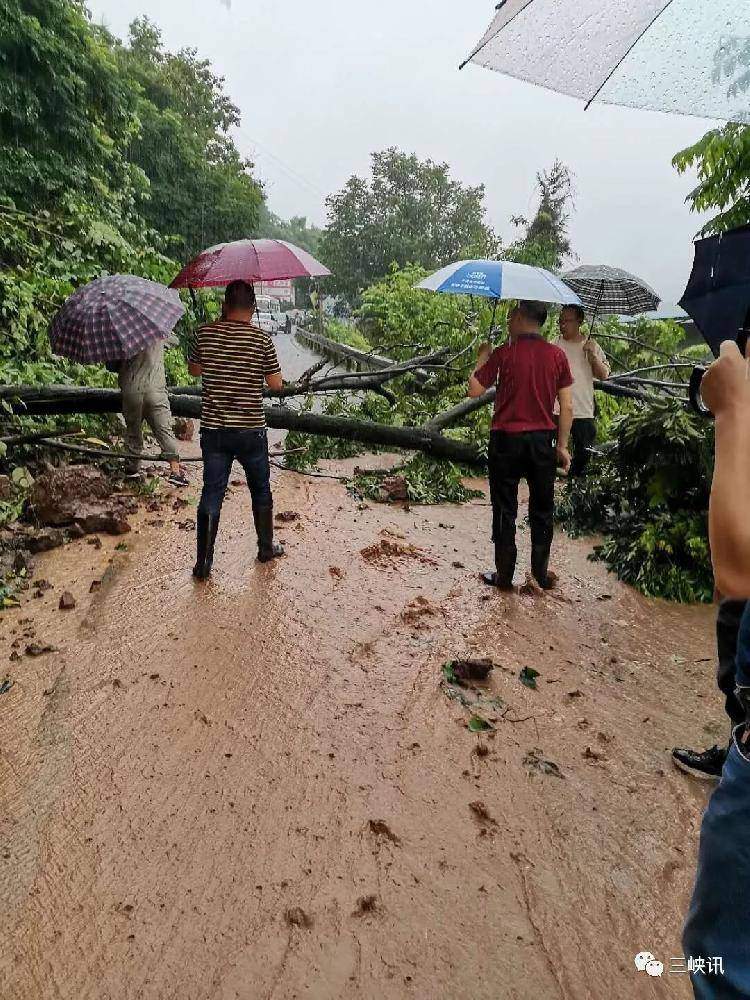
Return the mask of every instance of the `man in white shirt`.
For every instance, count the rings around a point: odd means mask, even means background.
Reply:
[[[602,350],[591,338],[587,338],[580,332],[585,318],[583,308],[574,305],[564,307],[560,313],[559,324],[561,335],[558,345],[567,357],[574,380],[572,388],[573,404],[573,421],[570,438],[572,449],[572,461],[569,473],[570,477],[583,475],[590,459],[590,450],[596,439],[595,403],[594,398],[594,380],[606,380],[610,374],[610,368]]]

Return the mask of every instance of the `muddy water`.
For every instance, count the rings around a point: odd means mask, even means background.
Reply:
[[[255,1000],[259,998],[414,998],[418,1000],[519,1000],[690,997],[686,976],[651,981],[636,973],[632,956],[646,948],[665,961],[680,954],[679,933],[691,886],[704,791],[670,768],[668,747],[714,742],[722,712],[712,689],[711,609],[670,607],[641,599],[587,560],[587,544],[558,539],[554,561],[565,582],[554,598],[506,597],[484,591],[476,576],[489,555],[487,502],[462,507],[403,510],[362,506],[336,482],[276,474],[276,508],[300,514],[281,531],[289,556],[271,567],[254,564],[246,490],[234,485],[221,522],[214,581],[200,587],[189,576],[195,535],[182,527],[193,511],[144,514],[123,552],[108,538],[100,551],[81,541],[39,560],[36,572],[55,588],[1,619],[0,659],[14,686],[0,698],[0,994],[9,1000]],[[442,662],[463,655],[491,656],[497,665],[480,704],[497,729],[490,737],[468,732],[469,711],[440,688]],[[517,680],[524,665],[540,671],[537,691]],[[34,659],[22,652],[35,639],[57,650]],[[56,609],[63,588],[78,599],[75,611]],[[524,534],[520,561],[529,559]]]

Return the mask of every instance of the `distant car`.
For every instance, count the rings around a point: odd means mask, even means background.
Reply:
[[[261,331],[270,335],[273,335],[277,333],[277,325],[271,313],[269,312],[259,312],[256,313],[256,324]]]

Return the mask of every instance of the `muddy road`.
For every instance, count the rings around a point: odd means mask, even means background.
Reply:
[[[255,564],[246,487],[233,484],[220,528],[214,579],[204,587],[191,580],[194,508],[144,513],[122,551],[108,538],[99,550],[84,540],[37,560],[36,574],[54,587],[0,619],[0,669],[14,684],[0,699],[0,992],[4,1000],[273,1000],[345,998],[439,1000],[597,1000],[691,996],[686,975],[651,980],[636,972],[632,957],[646,948],[663,960],[680,955],[679,932],[691,888],[705,790],[672,770],[667,751],[674,744],[705,745],[720,734],[721,706],[713,691],[712,610],[646,602],[587,560],[588,544],[558,537],[554,563],[564,582],[556,595],[539,598],[492,594],[476,579],[489,554],[487,502],[456,508],[365,508],[336,481],[275,475],[276,510],[297,515],[279,528],[289,555],[270,567]],[[440,682],[443,662],[463,656],[491,657],[496,667],[482,694],[450,699]],[[490,734],[473,734],[466,726],[476,709],[496,727]],[[518,681],[523,667],[539,670],[536,691]],[[58,610],[62,590],[74,593],[76,609]],[[40,657],[25,655],[31,642],[56,647]],[[522,533],[520,560],[528,559],[528,539]]]

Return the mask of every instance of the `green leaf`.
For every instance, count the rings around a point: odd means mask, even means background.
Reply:
[[[446,683],[451,684],[457,684],[457,679],[454,670],[454,661],[449,661],[443,664],[442,669],[443,677]]]
[[[470,732],[477,733],[493,730],[493,727],[491,723],[479,716],[473,715],[468,723],[468,728]]]

